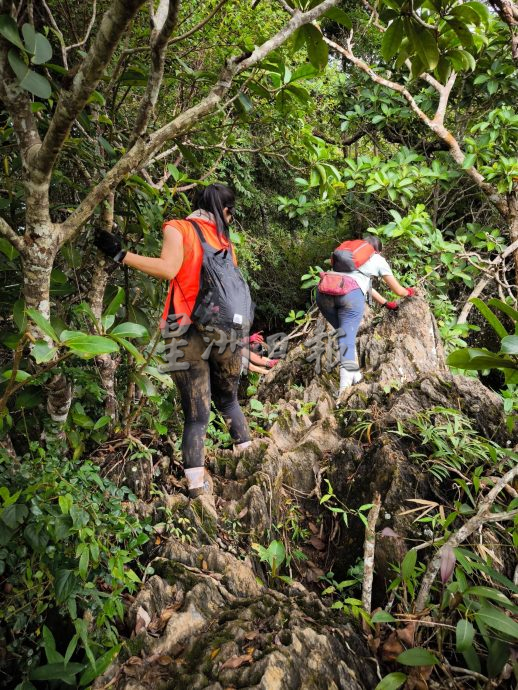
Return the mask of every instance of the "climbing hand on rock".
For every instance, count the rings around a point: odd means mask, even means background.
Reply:
[[[95,228],[94,245],[110,258],[119,263],[121,263],[127,253],[122,246],[122,241],[119,236],[99,228]]]

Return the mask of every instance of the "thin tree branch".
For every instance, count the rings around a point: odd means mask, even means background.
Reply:
[[[24,238],[16,233],[6,221],[0,216],[0,235],[9,241],[15,249],[16,249],[23,255],[25,248]]]
[[[476,514],[472,517],[440,547],[429,563],[421,584],[415,603],[415,609],[418,614],[425,608],[431,588],[440,569],[442,556],[445,551],[456,547],[463,542],[485,522],[505,520],[515,516],[518,511],[503,512],[494,514],[490,512],[496,498],[507,484],[512,484],[513,480],[518,474],[518,465],[502,476],[488,493],[480,502]]]
[[[186,32],[180,35],[173,38],[169,41],[169,45],[175,44],[184,40],[200,30],[208,23],[228,0],[221,0],[212,11],[201,21],[196,25]]]
[[[50,8],[45,0],[41,0],[43,6],[49,18],[49,20],[59,40],[62,58],[63,66],[68,70],[68,62],[67,53],[66,49],[63,35],[54,17]]]
[[[495,279],[498,268],[507,257],[518,250],[518,240],[516,240],[489,264],[495,267],[495,273],[480,280],[470,294],[457,320],[457,324],[461,324],[466,323],[469,314],[473,306],[472,300],[480,295],[488,284]]]
[[[110,59],[127,27],[145,0],[114,0],[103,16],[97,35],[86,57],[74,78],[69,91],[63,90],[55,112],[42,144],[32,160],[33,178],[38,182],[49,182],[53,166],[74,121],[82,110],[101,77]]]
[[[93,0],[92,15],[90,21],[83,39],[76,43],[69,46],[65,47],[65,53],[75,48],[83,46],[87,41],[89,37],[93,27],[95,23],[96,15],[96,10],[97,0]]]
[[[100,183],[94,188],[61,226],[62,242],[71,239],[90,216],[94,209],[125,176],[136,168],[142,167],[144,161],[149,159],[168,142],[186,133],[203,118],[211,114],[217,109],[226,93],[230,90],[234,78],[240,73],[257,65],[271,52],[279,47],[301,26],[311,22],[338,4],[339,0],[325,0],[305,13],[298,13],[272,37],[256,48],[252,53],[230,58],[222,70],[218,80],[209,92],[200,102],[181,113],[171,121],[147,137],[138,139],[133,146],[108,172]]]
[[[177,23],[179,4],[179,0],[160,0],[158,8],[152,19],[152,29],[150,38],[151,58],[151,69],[145,93],[140,106],[130,145],[131,146],[137,138],[143,135],[147,128],[148,122],[155,107],[163,80],[166,54],[168,41]]]

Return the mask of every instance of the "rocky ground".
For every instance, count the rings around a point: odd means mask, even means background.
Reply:
[[[463,410],[479,433],[504,444],[507,439],[500,399],[477,380],[449,374],[437,328],[426,302],[417,298],[403,302],[398,312],[366,317],[359,339],[359,355],[366,378],[350,390],[337,409],[335,397],[336,373],[324,372],[317,377],[302,343],[291,350],[287,358],[266,376],[257,395],[264,405],[264,416],[276,417],[267,434],[255,440],[252,448],[238,459],[228,452],[213,453],[210,462],[220,519],[217,527],[205,516],[196,514],[182,493],[170,493],[148,508],[160,523],[151,574],[126,615],[130,654],[121,656],[94,685],[95,689],[136,690],[257,688],[263,690],[373,690],[382,675],[371,643],[369,647],[359,624],[325,605],[318,594],[320,578],[331,569],[341,577],[363,554],[364,528],[358,519],[349,529],[319,502],[329,481],[338,499],[353,511],[381,494],[382,508],[376,531],[389,527],[399,538],[377,536],[374,606],[385,586],[391,563],[398,562],[405,552],[405,536],[418,537],[412,515],[400,515],[407,499],[436,497],[436,488],[425,467],[411,460],[416,447],[393,429],[421,413],[442,407]],[[299,547],[305,558],[292,558],[292,583],[275,577],[253,557],[252,542],[266,545],[278,534],[288,534],[287,520],[294,515],[303,532]]]

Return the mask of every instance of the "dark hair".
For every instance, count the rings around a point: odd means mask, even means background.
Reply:
[[[382,242],[377,236],[367,235],[363,237],[363,240],[369,243],[375,250],[375,251],[380,253],[382,250]]]
[[[235,196],[234,191],[225,185],[218,183],[214,183],[205,187],[198,193],[197,200],[197,207],[213,214],[215,219],[218,235],[221,237],[229,238],[229,226],[225,219],[223,211],[227,207],[231,214],[234,215]]]

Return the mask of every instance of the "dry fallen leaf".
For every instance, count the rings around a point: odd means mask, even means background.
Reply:
[[[141,606],[137,609],[135,628],[135,634],[139,634],[140,631],[145,630],[151,621],[151,618],[148,612]]]
[[[215,648],[215,649],[211,651],[210,655],[210,659],[213,660],[220,652],[220,648]]]
[[[404,647],[399,640],[395,632],[392,632],[387,639],[383,644],[381,648],[381,656],[384,661],[394,661],[400,653],[404,651]]]
[[[309,542],[316,550],[321,551],[325,550],[326,546],[325,542],[317,536],[313,535],[309,541]]]
[[[411,621],[402,628],[397,630],[397,635],[400,640],[408,647],[414,647],[414,638],[417,622],[415,621]]]
[[[250,631],[244,635],[244,638],[249,641],[251,641],[255,639],[259,636],[259,632],[257,631]]]
[[[247,515],[248,511],[248,507],[244,507],[240,512],[237,517],[239,520],[243,518]]]
[[[160,655],[156,660],[156,661],[159,665],[164,666],[170,665],[173,661],[172,657],[171,657],[167,655]]]
[[[319,528],[312,522],[308,522],[308,526],[310,530],[313,534],[318,534],[319,530]]]
[[[206,560],[202,560],[201,567],[201,569],[205,571],[209,569],[208,566],[208,564]]]
[[[232,657],[222,664],[220,670],[229,669],[235,669],[239,668],[245,664],[252,662],[252,657],[249,653],[244,655]]]

